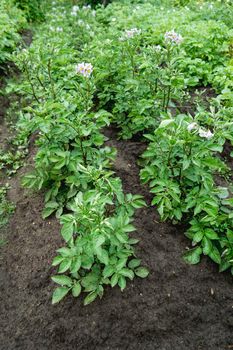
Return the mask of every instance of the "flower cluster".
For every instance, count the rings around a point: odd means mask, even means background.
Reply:
[[[214,136],[214,134],[209,130],[206,131],[202,129],[199,129],[199,136],[204,138],[208,139],[208,140]]]
[[[180,44],[183,40],[183,38],[180,34],[176,33],[173,29],[172,31],[169,31],[165,33],[165,37],[164,35],[166,41],[172,43],[176,44]]]
[[[195,122],[188,124],[187,129],[190,133],[192,130],[197,130],[198,128],[198,124]]]
[[[76,67],[76,72],[79,74],[83,75],[85,77],[90,77],[90,75],[91,75],[93,71],[93,67],[91,63],[87,63],[81,62],[83,63],[79,63]]]
[[[53,26],[50,26],[50,30],[54,32],[54,31],[59,32],[63,32],[63,28],[62,27],[58,27],[54,28]]]
[[[91,5],[85,5],[81,8],[84,10],[90,10],[91,9]]]
[[[122,41],[129,39],[130,39],[141,34],[141,30],[136,28],[133,28],[129,30],[125,30],[125,32],[124,32],[122,37],[119,39]]]
[[[205,130],[201,128],[199,128],[198,124],[195,122],[188,124],[187,129],[190,133],[193,130],[198,130],[198,132],[199,136],[204,138],[208,139],[208,140],[214,136],[214,134],[209,130]]]
[[[79,10],[80,9],[78,5],[77,7],[76,5],[72,7],[71,15],[73,16],[77,16],[77,13]]]

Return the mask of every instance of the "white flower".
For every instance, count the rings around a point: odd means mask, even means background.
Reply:
[[[120,41],[124,41],[125,40],[130,39],[141,34],[141,29],[133,28],[129,30],[125,30],[125,33],[124,31],[122,38],[121,36]]]
[[[141,34],[141,30],[136,28],[132,28],[134,29],[126,30],[125,33],[128,38],[131,38],[137,35],[140,35]]]
[[[204,131],[206,130],[200,129],[199,130],[199,136],[207,139],[211,139],[214,135],[210,130]]]
[[[198,124],[195,122],[188,124],[187,129],[189,132],[193,130],[199,129],[198,128]]]
[[[83,63],[79,63],[76,67],[76,72],[79,74],[83,75],[85,77],[90,77],[91,73],[92,75],[93,69],[93,65],[92,67],[91,63],[87,63],[81,62]]]
[[[76,5],[72,7],[71,15],[73,16],[77,16],[77,12],[80,10],[79,6],[76,6]]]
[[[58,32],[63,32],[63,28],[61,27],[57,27],[56,30]]]
[[[78,7],[80,6],[76,6],[76,5],[72,7],[72,12],[78,12],[80,8]]]
[[[179,34],[177,33],[173,30],[171,31],[169,31],[165,33],[165,37],[164,35],[166,41],[169,42],[177,44],[179,44],[183,41],[183,37]]]

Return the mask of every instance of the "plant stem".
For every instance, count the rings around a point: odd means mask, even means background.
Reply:
[[[54,84],[51,73],[51,57],[48,62],[48,67],[47,65],[48,70],[49,80],[51,85],[53,98],[55,101],[56,97],[54,86]]]
[[[167,112],[169,103],[170,101],[171,87],[171,85],[169,85],[168,90],[167,96],[167,100],[165,108],[166,113]]]
[[[25,66],[24,66],[26,74],[28,80],[32,90],[32,94],[35,99],[39,104],[40,102],[36,94],[33,83],[32,83],[28,69],[27,65],[25,62]]]

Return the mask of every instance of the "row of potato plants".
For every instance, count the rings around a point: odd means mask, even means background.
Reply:
[[[122,291],[125,287],[127,279],[132,280],[135,275],[143,278],[148,275],[148,270],[141,266],[141,261],[135,257],[134,245],[139,241],[129,236],[135,229],[132,223],[135,210],[146,204],[140,195],[124,194],[120,178],[116,177],[111,169],[116,150],[103,145],[106,139],[101,130],[110,123],[111,114],[103,109],[96,110],[94,96],[96,92],[94,71],[91,64],[80,62],[77,50],[72,44],[70,37],[73,33],[74,25],[69,20],[66,27],[62,26],[64,8],[57,6],[44,26],[43,35],[36,36],[30,48],[21,50],[18,54],[16,62],[23,73],[23,80],[17,88],[24,92],[31,102],[21,120],[22,134],[38,133],[36,143],[35,170],[24,177],[22,185],[39,190],[45,189],[45,207],[43,213],[44,219],[55,212],[62,226],[61,231],[65,244],[59,251],[52,264],[58,267],[58,274],[51,278],[60,286],[55,289],[53,296],[53,303],[57,303],[70,291],[75,298],[83,291],[88,293],[84,300],[86,306],[98,296],[102,297],[106,285],[114,286],[118,284]],[[80,10],[80,18],[92,17],[90,7],[85,7]],[[82,34],[79,33],[81,46]],[[72,11],[76,12],[76,6]]]
[[[19,43],[21,38],[20,34],[23,30],[27,28],[27,17],[25,12],[20,9],[17,5],[14,0],[1,0],[0,5],[0,69],[3,70],[6,68],[6,64],[11,60],[11,55],[14,50]]]
[[[168,107],[175,107],[179,96],[175,92],[185,93],[185,89],[189,86],[190,81],[186,81],[189,72],[182,72],[182,66],[186,63],[178,46],[184,39],[180,35],[172,31],[165,33],[165,40],[162,46],[155,46],[154,65],[147,58],[146,65],[149,61],[149,67],[157,70],[157,77],[149,70],[151,82],[156,82],[155,99],[153,95],[152,101],[156,101],[157,114],[164,120],[158,125],[158,118],[154,119],[155,131],[144,136],[150,141],[148,148],[142,155],[144,159],[142,163],[145,167],[141,172],[142,183],[149,183],[152,192],[155,196],[151,205],[156,205],[162,220],[170,219],[174,221],[186,221],[191,218],[190,226],[186,233],[187,237],[191,239],[194,247],[185,254],[185,261],[194,264],[199,263],[201,254],[207,255],[218,264],[221,272],[229,268],[233,274],[233,234],[232,209],[233,201],[229,176],[230,169],[216,154],[223,152],[223,146],[227,140],[232,141],[232,123],[231,119],[232,105],[232,95],[225,83],[221,94],[214,100],[209,112],[205,110],[193,116],[180,114],[173,116],[168,112]],[[137,47],[136,51],[131,50],[132,55],[131,62],[136,62],[140,45],[135,41],[126,46]],[[141,82],[145,72],[140,70],[141,66],[136,64],[134,69],[137,73],[138,86],[144,86]],[[231,65],[231,39],[225,45],[226,54],[224,58]],[[216,175],[224,176],[224,187],[216,185]],[[142,33],[135,29],[130,35],[130,40]],[[207,79],[217,80],[215,75]],[[224,100],[225,104],[219,105],[220,100]],[[221,26],[214,28],[221,32]],[[153,129],[144,124],[148,130]],[[182,65],[178,64],[182,57]],[[217,66],[216,72],[222,67]],[[165,75],[167,82],[162,79]],[[181,85],[177,84],[178,78]],[[215,55],[212,59],[218,59]],[[147,97],[151,93],[147,91]],[[179,100],[183,99],[181,94]],[[204,47],[203,51],[209,48]],[[156,118],[156,113],[152,113]],[[219,88],[219,82],[216,87]]]
[[[183,220],[192,219],[187,235],[196,247],[186,254],[186,261],[197,264],[203,252],[219,264],[222,271],[232,265],[231,199],[227,188],[216,186],[216,173],[227,177],[229,169],[216,155],[221,152],[226,139],[231,140],[230,97],[226,98],[226,86],[222,79],[216,80],[222,69],[228,69],[223,60],[230,63],[231,25],[227,20],[229,8],[219,3],[213,11],[208,3],[202,11],[196,6],[188,8],[158,8],[149,3],[136,5],[119,2],[94,10],[89,6],[68,6],[56,1],[46,16],[46,21],[28,50],[21,50],[14,59],[23,73],[23,80],[17,86],[18,93],[23,94],[29,105],[21,116],[18,124],[20,137],[25,140],[33,132],[38,134],[36,143],[38,150],[35,159],[35,170],[24,178],[23,182],[26,187],[39,189],[46,188],[44,218],[55,212],[62,225],[61,233],[66,245],[60,249],[52,265],[59,265],[58,274],[52,279],[61,286],[54,291],[53,302],[58,302],[70,291],[77,297],[83,289],[87,294],[85,305],[102,295],[105,283],[125,289],[126,278],[132,279],[136,275],[146,277],[148,273],[147,269],[140,267],[140,260],[135,258],[133,245],[138,241],[129,237],[129,232],[134,230],[132,223],[134,210],[146,204],[141,197],[123,193],[121,180],[113,175],[111,168],[116,151],[104,145],[105,138],[101,130],[112,122],[120,128],[120,137],[129,138],[138,132],[145,133],[150,142],[148,148],[143,155],[141,177],[143,183],[149,182],[154,198],[152,204],[157,206],[162,219]],[[182,105],[190,101],[189,91],[193,86],[212,84],[220,93],[209,110],[201,104],[194,104],[193,109],[195,116],[181,114]],[[219,13],[227,14],[220,22]],[[172,28],[178,28],[180,35]]]
[[[143,154],[141,177],[143,183],[149,183],[152,192],[155,196],[151,205],[156,205],[162,220],[170,219],[176,222],[180,221],[191,224],[185,235],[191,239],[194,247],[185,254],[185,260],[193,264],[198,263],[202,254],[207,255],[218,264],[221,272],[229,268],[233,274],[233,232],[232,211],[233,201],[231,189],[230,170],[221,158],[221,153],[226,140],[232,142],[232,69],[232,25],[228,20],[233,13],[232,6],[222,6],[218,4],[207,3],[197,15],[198,9],[167,9],[167,14],[171,11],[171,16],[177,15],[176,19],[170,18],[171,22],[181,21],[183,25],[179,25],[182,35],[172,30],[168,19],[168,29],[165,34],[156,28],[151,29],[147,14],[153,9],[151,5],[121,7],[117,4],[107,7],[108,22],[112,25],[108,33],[102,36],[103,42],[98,37],[91,45],[92,51],[88,45],[86,52],[101,68],[99,72],[99,93],[100,105],[109,107],[113,115],[112,121],[121,129],[120,136],[127,139],[140,131],[148,133],[144,136],[150,141],[148,148]],[[211,105],[207,107],[199,103],[195,103],[191,114],[186,115],[181,113],[182,107],[189,99],[189,89],[200,84],[207,85],[211,84],[219,95],[211,101]],[[140,25],[120,33],[127,24],[127,22]],[[220,8],[228,14],[224,20],[219,21]],[[163,22],[164,12],[160,23],[156,12],[156,20],[159,27]],[[207,15],[212,19],[206,22]],[[189,24],[194,17],[196,22]]]
[[[26,23],[26,21],[23,15],[22,11],[18,10],[17,8],[13,6],[13,2],[9,5],[5,0],[0,3],[0,34],[1,32],[0,41],[0,67],[3,68],[3,65],[9,58],[10,53],[16,48],[16,44],[19,40],[19,36],[18,31],[24,27]]]
[[[9,75],[10,70],[12,67],[12,53],[22,40],[22,34],[28,27],[27,19],[28,19],[26,12],[19,8],[18,3],[13,0],[1,0],[0,3],[0,75],[0,96],[2,97],[1,102],[4,102],[4,97],[7,99],[4,88],[5,88],[6,79]],[[5,180],[5,176],[1,176],[0,180],[0,228],[6,225],[10,216],[14,211],[14,206],[7,198],[7,193],[10,185]],[[19,166],[19,158],[21,158],[21,152],[18,150],[15,154],[5,149],[9,147],[4,147],[4,143],[1,142],[0,153],[0,170],[7,168],[10,169],[14,163],[14,169],[9,170],[12,174]],[[0,247],[6,243],[4,234],[0,234]],[[3,120],[0,120],[0,124],[2,124]],[[7,117],[5,117],[6,121]],[[2,137],[2,130],[1,135]]]

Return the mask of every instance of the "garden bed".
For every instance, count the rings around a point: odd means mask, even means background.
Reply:
[[[36,1],[32,8],[22,6],[23,13],[10,4],[23,21],[13,29],[10,50],[3,46],[2,56],[5,63],[9,61],[14,76],[0,94],[0,288],[0,350],[84,350],[88,349],[107,350],[151,350],[233,350],[233,306],[232,285],[233,265],[233,192],[232,176],[233,162],[233,134],[232,53],[233,31],[232,22],[233,6],[227,2],[206,2],[201,5],[191,0],[188,7],[181,1],[144,1],[114,1],[106,7],[95,7],[83,2],[57,0],[50,3]],[[32,24],[32,32],[28,30],[24,16],[30,21],[35,20],[34,13],[43,23]],[[14,51],[19,41],[19,33],[23,35],[22,45]],[[5,0],[3,10],[9,11]]]
[[[192,266],[186,264],[182,259],[182,254],[189,242],[183,235],[184,229],[167,223],[159,223],[159,217],[154,207],[144,208],[137,212],[135,222],[140,243],[137,248],[138,255],[149,268],[150,274],[147,279],[136,279],[128,285],[123,293],[117,288],[109,289],[101,300],[97,299],[94,303],[84,308],[81,299],[75,299],[70,296],[57,306],[51,306],[51,294],[54,287],[50,277],[53,272],[51,268],[51,258],[62,242],[58,233],[60,228],[56,218],[44,220],[40,216],[43,208],[43,194],[32,194],[20,188],[20,176],[27,170],[23,169],[11,182],[10,198],[17,204],[15,213],[10,222],[8,229],[8,243],[1,252],[1,330],[0,349],[5,350],[20,349],[24,350],[105,349],[149,349],[182,350],[231,349],[233,344],[232,334],[233,326],[233,318],[232,277],[227,273],[219,274],[215,264],[204,257],[200,265]],[[140,184],[138,173],[137,160],[144,147],[136,141],[118,141],[115,136],[115,129],[110,129],[105,132],[110,139],[109,144],[117,148],[118,154],[115,164],[115,172],[121,177],[125,191],[143,194],[149,202],[151,195]],[[33,155],[32,149],[28,162],[30,163]]]

